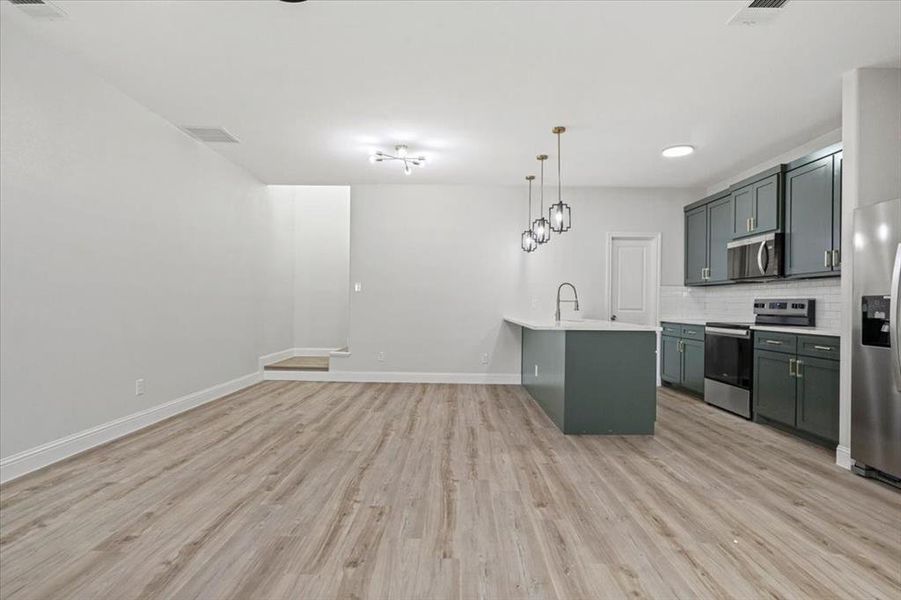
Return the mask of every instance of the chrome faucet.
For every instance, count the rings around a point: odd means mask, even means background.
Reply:
[[[574,285],[568,282],[564,282],[558,287],[556,300],[555,323],[559,324],[561,320],[560,303],[565,302],[574,303],[574,310],[579,312],[579,303],[577,290]],[[573,289],[574,296],[574,300],[561,300],[561,291],[564,286],[568,286]]]

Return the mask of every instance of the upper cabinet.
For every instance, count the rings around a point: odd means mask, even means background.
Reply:
[[[830,275],[839,270],[841,261],[840,249],[841,233],[841,174],[842,154],[836,146],[791,163],[785,177],[786,184],[785,217],[785,272],[787,276],[807,276]]]
[[[780,230],[782,223],[781,219],[783,198],[782,165],[734,185],[730,188],[733,206],[731,226],[732,238],[740,238]]]
[[[731,240],[732,197],[725,191],[706,198],[687,207],[685,213],[685,285],[707,285],[727,282],[726,244]]]
[[[731,283],[728,277],[728,243],[736,239],[777,232],[784,233],[784,273],[786,277],[801,278],[837,275],[840,268],[841,210],[841,144],[836,144],[785,165],[779,165],[732,185],[729,189],[685,206],[685,286],[695,286]]]
[[[700,285],[706,282],[706,274],[708,254],[707,249],[707,206],[701,206],[685,212],[685,285]]]

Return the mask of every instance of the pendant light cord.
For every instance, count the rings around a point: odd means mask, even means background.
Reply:
[[[528,215],[527,228],[531,228],[531,213],[532,191],[532,181],[530,178],[528,182],[529,184],[529,192],[528,196],[529,200],[528,211]]]
[[[557,156],[558,168],[558,203],[562,203],[562,186],[561,163],[561,133],[557,131],[557,148],[558,152]]]
[[[540,172],[541,176],[540,183],[540,191],[539,195],[540,199],[540,216],[543,212],[543,190],[544,186],[543,182],[544,160],[539,160],[540,164]]]

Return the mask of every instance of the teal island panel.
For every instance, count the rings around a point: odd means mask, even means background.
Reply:
[[[555,424],[566,434],[626,435],[630,434],[653,435],[656,416],[656,333],[649,331],[578,331],[534,330],[523,327],[522,332],[522,384]]]

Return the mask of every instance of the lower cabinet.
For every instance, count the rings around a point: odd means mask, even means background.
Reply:
[[[755,354],[753,384],[754,406],[756,414],[771,420],[791,426],[795,426],[796,400],[796,379],[794,375],[794,356],[771,351],[757,350]]]
[[[808,357],[800,357],[796,363],[797,379],[797,407],[796,426],[802,430],[829,440],[838,440],[839,371],[839,361]]]
[[[682,372],[681,386],[703,395],[704,389],[704,342],[695,340],[682,339],[682,356],[681,360]]]
[[[785,343],[786,334],[766,335],[755,334],[753,397],[755,420],[764,420],[780,424],[829,444],[838,443],[839,381],[838,339],[812,336],[798,336],[795,343]],[[769,350],[778,341],[789,351]],[[810,355],[814,353],[827,354],[828,358]]]
[[[704,351],[703,328],[698,326],[669,323],[665,323],[663,327],[663,334],[661,338],[661,354],[660,358],[661,380],[668,383],[680,386],[701,395],[704,391]]]

